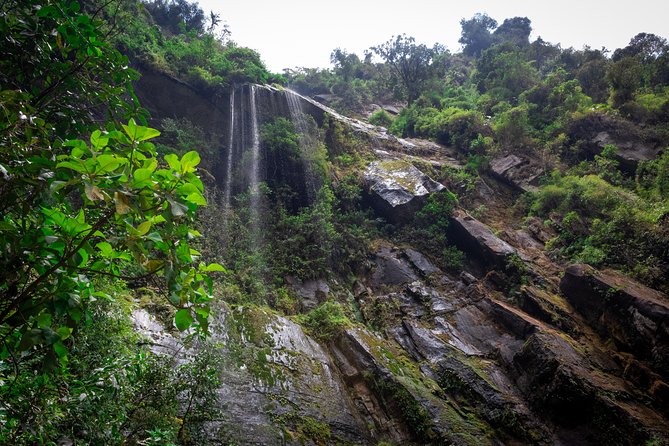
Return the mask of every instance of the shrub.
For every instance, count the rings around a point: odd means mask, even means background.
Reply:
[[[346,315],[342,305],[334,301],[327,301],[304,315],[297,316],[298,321],[308,329],[311,334],[322,341],[326,341],[330,340],[347,328],[353,325]]]
[[[379,109],[372,114],[369,118],[369,121],[371,124],[387,128],[391,127],[394,121],[393,117],[383,109]]]

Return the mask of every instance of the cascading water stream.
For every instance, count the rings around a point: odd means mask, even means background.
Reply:
[[[226,180],[224,192],[224,202],[226,211],[231,208],[232,171],[234,155],[235,129],[235,89],[232,87],[230,95],[230,120],[228,146],[228,153],[226,171]]]
[[[313,133],[314,131],[305,117],[299,95],[291,90],[286,90],[285,94],[290,115],[298,133],[300,134],[299,141],[302,154],[301,158],[305,174],[304,178],[307,197],[310,203],[314,201],[317,192],[318,184],[317,178],[311,161],[316,153],[318,141]]]
[[[256,86],[251,84],[250,89],[249,106],[250,112],[251,138],[252,136],[251,146],[251,157],[248,175],[249,180],[250,206],[250,215],[252,228],[256,234],[257,232],[260,214],[259,177],[260,147],[260,136],[256,100]]]

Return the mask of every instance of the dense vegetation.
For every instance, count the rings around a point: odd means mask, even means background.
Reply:
[[[0,146],[0,198],[2,202],[0,238],[3,254],[0,260],[0,441],[4,444],[53,444],[63,438],[77,438],[88,444],[132,443],[161,444],[188,437],[195,404],[182,405],[183,397],[202,401],[201,390],[217,376],[202,364],[176,367],[167,360],[151,357],[129,325],[130,301],[140,297],[137,291],[126,290],[125,282],[135,289],[146,285],[148,294],[167,308],[168,319],[180,330],[195,328],[191,333],[206,333],[213,282],[206,273],[224,270],[219,264],[204,264],[190,241],[201,235],[193,228],[198,207],[206,205],[202,183],[195,169],[201,159],[193,146],[176,154],[164,147],[160,155],[151,141],[161,133],[145,125],[147,116],[138,103],[131,83],[139,77],[117,47],[136,57],[132,49],[146,48],[146,53],[176,60],[200,52],[189,64],[191,68],[208,59],[202,51],[220,55],[220,65],[217,78],[204,78],[212,88],[239,80],[268,80],[269,76],[254,52],[225,44],[180,15],[183,26],[178,35],[152,24],[151,17],[139,4],[128,2],[75,2],[39,0],[1,3],[0,97]],[[147,34],[129,34],[133,28]]]
[[[669,272],[669,254],[667,250],[667,214],[669,207],[666,142],[669,137],[669,43],[658,35],[640,33],[625,47],[611,52],[605,49],[564,49],[538,38],[530,42],[531,22],[525,17],[509,18],[500,24],[484,14],[461,20],[462,53],[452,53],[437,44],[430,48],[402,35],[371,49],[363,60],[338,48],[332,54],[332,70],[299,69],[285,72],[291,86],[306,94],[320,94],[343,112],[355,113],[399,136],[429,138],[458,150],[468,166],[463,172],[447,168],[435,174],[453,187],[471,192],[478,176],[486,173],[489,160],[514,153],[535,161],[545,170],[538,190],[520,201],[529,216],[539,216],[556,236],[549,244],[550,251],[559,259],[584,261],[597,266],[610,266],[621,269],[651,285],[667,289],[666,277]],[[593,141],[600,132],[606,132],[622,145],[649,146],[659,151],[660,157],[632,164],[617,153],[623,148],[612,143],[602,147]],[[395,117],[377,104],[397,106],[403,102],[407,104]],[[382,61],[372,59],[375,53]]]

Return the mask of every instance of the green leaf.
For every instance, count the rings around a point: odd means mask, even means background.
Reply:
[[[70,337],[73,330],[72,328],[66,327],[62,326],[64,327],[59,327],[56,331],[56,332],[60,337],[61,340],[65,340],[69,338]]]
[[[177,328],[181,331],[188,329],[192,324],[194,320],[193,316],[191,314],[190,309],[184,308],[176,312],[174,319],[175,324]]]
[[[116,169],[123,164],[127,163],[127,159],[117,157],[113,155],[107,154],[97,155],[97,162],[96,173],[103,173],[110,172]]]
[[[143,222],[138,226],[136,230],[137,230],[138,236],[143,236],[148,233],[151,227],[152,223],[150,221],[146,221],[144,222]]]
[[[160,233],[154,231],[154,232],[149,233],[146,237],[148,239],[156,243],[163,243],[163,240],[160,234]]]
[[[105,257],[111,257],[114,251],[110,243],[106,242],[101,242],[96,245],[96,246],[101,252],[102,256]]]
[[[183,155],[181,162],[181,167],[184,173],[193,171],[195,167],[200,163],[200,158],[199,154],[195,151],[190,151]]]
[[[11,223],[4,221],[0,221],[0,231],[14,231],[16,228]]]
[[[172,215],[177,217],[185,215],[185,214],[188,209],[185,205],[177,201],[170,197],[167,197],[167,201],[169,202]]]
[[[52,315],[48,313],[42,312],[37,318],[37,324],[39,328],[43,328],[50,327],[52,323]]]
[[[137,183],[142,182],[151,178],[152,174],[153,171],[147,168],[141,168],[136,170],[135,171],[133,177],[134,177],[134,181]]]
[[[127,135],[134,141],[142,141],[150,139],[158,136],[161,134],[158,130],[147,127],[141,126],[136,125],[134,119],[130,119],[127,126],[123,124],[123,127]]]
[[[58,341],[53,344],[53,348],[56,354],[59,358],[64,358],[68,355],[68,350],[62,342],[63,341]]]
[[[200,193],[201,192],[196,192],[189,194],[186,198],[186,200],[192,203],[196,204],[200,206],[206,206],[207,204],[206,200],[205,199]]]
[[[106,135],[102,135],[102,134],[99,130],[95,130],[91,135],[90,139],[91,143],[95,148],[100,149],[106,147],[110,138]]]
[[[83,163],[79,162],[68,161],[65,161],[57,163],[56,167],[57,169],[61,168],[65,168],[73,170],[80,173],[87,173],[87,171]]]
[[[86,152],[88,148],[85,142],[80,140],[69,140],[64,143],[64,146],[68,147],[72,147],[71,156],[76,159],[80,159],[85,152]]]
[[[167,162],[171,169],[180,172],[181,170],[181,164],[176,154],[169,154],[164,156],[164,158],[166,162]]]
[[[178,295],[174,293],[170,293],[168,296],[168,300],[174,305],[177,306],[181,304],[181,299]]]
[[[199,266],[199,270],[203,272],[224,272],[228,271],[221,265],[216,263],[211,263],[205,266],[202,262]]]

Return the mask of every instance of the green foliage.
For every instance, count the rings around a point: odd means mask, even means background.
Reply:
[[[205,33],[205,18],[204,11],[200,9],[197,3],[190,3],[186,0],[151,0],[144,4],[146,9],[150,12],[156,23],[164,29],[172,34],[178,34],[182,32],[194,31],[199,34]]]
[[[432,49],[423,44],[417,45],[414,38],[403,35],[398,35],[386,42],[377,46],[370,48],[373,52],[383,58],[386,63],[391,67],[396,77],[400,80],[404,87],[406,92],[408,104],[411,105],[419,96],[425,82],[429,77],[432,68],[431,63],[436,56],[445,50],[436,44]]]
[[[412,224],[400,230],[398,235],[401,241],[410,243],[419,248],[422,252],[431,253],[442,266],[451,269],[457,269],[462,263],[464,257],[457,249],[448,245],[447,232],[450,218],[458,200],[453,193],[445,191],[429,195],[426,203],[421,210],[417,212]]]
[[[352,326],[352,324],[347,316],[343,307],[337,302],[329,300],[312,310],[306,314],[298,316],[298,321],[307,328],[310,334],[323,341],[329,341],[346,329]]]
[[[206,92],[220,92],[222,88],[238,83],[250,82],[259,83],[285,82],[283,77],[269,73],[262,62],[257,52],[226,40],[227,34],[216,36],[213,28],[203,29],[203,21],[202,12],[196,4],[181,0],[169,2],[158,0],[149,3],[145,8],[135,2],[122,2],[118,5],[108,5],[103,11],[109,22],[123,21],[125,31],[111,35],[112,42],[134,60],[181,79]],[[163,28],[153,23],[162,24]]]
[[[20,445],[37,444],[54,444],[66,438],[78,444],[177,444],[180,429],[197,432],[200,422],[218,416],[210,407],[213,391],[218,385],[217,353],[204,347],[194,362],[178,365],[171,359],[149,354],[141,345],[143,340],[132,327],[127,292],[116,284],[102,281],[99,285],[115,295],[116,300],[97,300],[86,307],[87,322],[78,329],[76,337],[67,339],[70,351],[68,364],[58,374],[39,371],[40,363],[48,359],[49,351],[43,348],[14,364],[11,371],[7,362],[0,363],[4,377],[11,373],[12,377],[3,379],[0,389],[0,443]]]
[[[502,43],[494,46],[484,51],[477,61],[477,72],[474,76],[480,92],[486,92],[497,100],[515,103],[522,92],[534,86],[538,80],[538,74],[535,68],[526,59],[518,47],[510,43]]]
[[[108,276],[123,280],[135,280],[157,275],[163,278],[164,291],[171,303],[190,313],[201,329],[207,326],[210,281],[205,273],[221,267],[196,265],[198,254],[187,241],[199,234],[191,229],[197,207],[205,205],[202,183],[195,172],[200,158],[193,150],[180,158],[172,154],[159,159],[151,139],[159,135],[158,131],[129,120],[126,126],[118,124],[118,117],[133,115],[133,106],[122,102],[123,94],[133,97],[130,82],[136,75],[125,67],[128,61],[102,41],[101,24],[80,11],[78,5],[44,1],[37,15],[29,4],[2,4],[13,12],[1,15],[4,28],[10,31],[7,58],[3,62],[2,107],[0,164],[6,174],[0,192],[2,203],[0,277],[0,331],[3,343],[0,360],[14,360],[16,354],[30,354],[47,345],[50,351],[44,364],[52,369],[67,363],[68,343],[76,327],[87,318],[84,309],[89,300],[112,297],[95,286],[95,277]],[[110,118],[100,127],[87,115],[87,107],[107,107]],[[36,68],[28,77],[16,68],[28,64]]]
[[[315,205],[302,211],[295,215],[290,215],[283,209],[279,208],[275,231],[282,236],[275,240],[273,249],[275,269],[277,276],[282,277],[293,275],[300,279],[310,279],[328,276],[330,269],[330,261],[334,248],[341,240],[341,235],[336,230],[332,222],[333,213],[334,195],[328,187],[324,187],[319,193],[319,197]]]
[[[380,126],[388,128],[393,124],[394,119],[389,113],[382,109],[379,109],[372,114],[369,118],[369,122],[374,125]]]
[[[263,124],[260,135],[263,145],[280,156],[291,158],[299,157],[300,153],[299,136],[295,131],[293,123],[288,119],[281,117],[277,117],[271,122]]]
[[[669,151],[665,150],[663,154],[654,160],[640,162],[636,175],[637,190],[643,196],[653,200],[669,200]]]
[[[669,207],[667,202],[651,203],[631,192],[610,184],[598,176],[588,175],[582,177],[554,175],[549,183],[533,196],[530,208],[532,214],[548,218],[559,236],[548,245],[556,255],[572,259],[592,262],[596,265],[610,265],[624,270],[653,286],[664,287],[663,279],[669,269],[669,262],[666,251],[660,246],[666,246],[667,234],[662,229],[661,222]]]
[[[165,118],[160,122],[161,134],[156,140],[156,151],[162,156],[172,153],[182,156],[187,152],[195,149],[201,154],[211,154],[210,144],[208,144],[203,130],[186,118],[175,119],[171,118]]]

